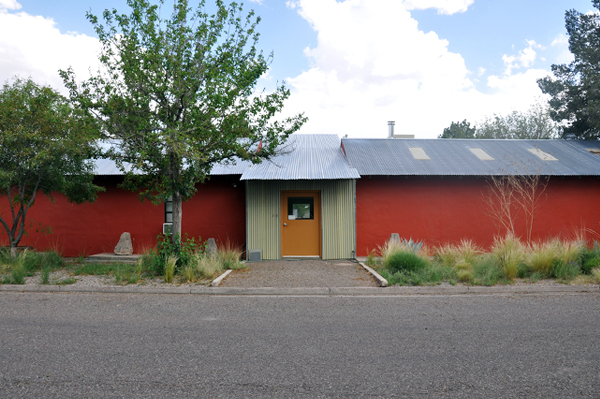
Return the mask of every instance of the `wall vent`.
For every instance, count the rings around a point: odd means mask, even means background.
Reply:
[[[248,260],[251,262],[255,262],[262,261],[262,250],[260,249],[250,249],[249,251]]]

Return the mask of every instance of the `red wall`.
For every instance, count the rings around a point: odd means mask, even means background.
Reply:
[[[487,248],[492,244],[494,237],[503,233],[489,214],[489,208],[484,199],[488,190],[486,178],[430,177],[372,177],[364,176],[356,183],[357,219],[357,256],[366,256],[370,250],[376,249],[387,241],[392,233],[398,233],[402,237],[423,240],[429,245],[436,246],[442,243],[456,243],[466,237]],[[584,177],[564,178],[557,177],[550,180],[544,193],[540,198],[539,207],[535,214],[533,240],[559,236],[570,236],[584,228],[588,230],[588,239],[600,239],[600,179]],[[525,238],[526,234],[522,213],[517,218],[517,234]]]
[[[164,220],[164,204],[154,206],[149,201],[140,202],[135,193],[119,189],[117,185],[123,178],[111,176],[100,176],[95,179],[95,183],[106,188],[105,192],[99,194],[96,202],[78,205],[69,203],[64,196],[56,193],[54,204],[40,193],[34,205],[28,213],[27,221],[33,221],[32,228],[27,228],[29,235],[24,237],[18,245],[25,246],[32,246],[37,250],[56,249],[65,256],[78,256],[113,251],[122,233],[127,231],[131,234],[135,254],[156,244],[156,237],[161,233]],[[245,241],[245,200],[244,185],[240,184],[239,177],[229,176],[215,176],[204,184],[198,185],[198,190],[195,196],[183,204],[183,216],[182,231],[190,237],[201,237],[203,241],[213,236],[219,243],[228,241],[241,246]],[[10,214],[6,196],[0,198],[0,211],[3,215]],[[34,232],[40,224],[44,227],[50,226],[54,233],[46,235]],[[7,236],[3,228],[0,232],[0,245],[9,245]]]

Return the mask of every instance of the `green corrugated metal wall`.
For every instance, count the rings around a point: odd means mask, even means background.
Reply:
[[[346,259],[354,257],[356,249],[355,212],[355,180],[320,180],[318,181],[246,181],[247,249],[261,249],[263,259],[281,259],[280,238],[280,194],[282,190],[321,190],[322,248],[322,259]]]

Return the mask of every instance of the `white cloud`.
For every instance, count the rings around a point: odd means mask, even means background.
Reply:
[[[259,5],[263,3],[263,0],[250,0],[250,2],[259,4]]]
[[[461,13],[466,12],[468,8],[475,0],[404,0],[404,5],[407,10],[422,10],[432,8],[437,10],[438,14],[445,14],[450,15],[456,13]]]
[[[30,77],[39,84],[47,84],[67,94],[57,70],[73,67],[79,79],[89,77],[87,70],[91,67],[95,71],[98,67],[97,55],[99,50],[99,44],[97,39],[85,35],[72,33],[63,34],[56,27],[53,19],[21,13],[0,13],[0,83],[18,76],[24,78]]]
[[[21,8],[22,6],[15,0],[0,0],[0,12],[1,12],[8,9],[9,10],[17,10]]]
[[[518,55],[503,55],[502,59],[506,68],[505,75],[511,75],[512,69],[525,68],[530,68],[533,64],[537,58],[537,54],[536,49],[544,49],[544,47],[538,44],[533,40],[526,40],[527,46],[525,49],[519,51]]]
[[[547,71],[530,70],[514,75],[510,72],[487,80],[491,93],[483,93],[475,88],[470,76],[475,75],[484,78],[485,69],[481,68],[473,72],[468,70],[461,55],[448,51],[448,41],[439,38],[434,32],[426,33],[418,29],[418,25],[404,5],[396,0],[347,0],[343,2],[332,0],[297,0],[293,2],[297,12],[306,19],[317,33],[317,47],[304,50],[310,60],[312,68],[297,76],[286,79],[292,92],[285,109],[287,113],[305,112],[310,121],[301,129],[302,133],[332,133],[354,137],[386,137],[388,120],[395,120],[397,134],[414,134],[419,138],[435,138],[453,121],[466,119],[472,121],[480,120],[483,116],[510,111],[515,108],[526,109],[540,93],[535,80]],[[540,46],[532,41],[510,63],[524,68],[535,60],[535,49]]]

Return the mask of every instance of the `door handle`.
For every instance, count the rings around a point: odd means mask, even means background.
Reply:
[[[287,223],[284,223],[283,226],[287,226]]]

